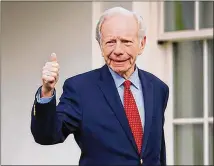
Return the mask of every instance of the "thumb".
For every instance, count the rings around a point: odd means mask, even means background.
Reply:
[[[53,62],[57,62],[57,57],[55,53],[52,53],[50,57],[50,61]]]

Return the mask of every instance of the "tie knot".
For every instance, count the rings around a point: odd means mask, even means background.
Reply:
[[[124,86],[126,89],[130,89],[131,82],[129,80],[125,80],[127,81],[124,81]]]

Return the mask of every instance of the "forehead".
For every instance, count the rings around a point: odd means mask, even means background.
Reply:
[[[101,29],[101,33],[102,37],[136,37],[138,33],[138,26],[136,18],[132,15],[113,15],[115,16],[110,16],[105,19],[102,25]]]

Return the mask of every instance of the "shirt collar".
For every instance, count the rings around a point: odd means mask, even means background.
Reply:
[[[138,73],[138,68],[136,67],[135,71],[134,71],[128,80],[131,81],[131,82],[134,86],[135,88],[140,89],[140,81]],[[111,74],[113,78],[117,88],[118,88],[124,83],[125,79],[115,72],[109,67],[108,67]]]

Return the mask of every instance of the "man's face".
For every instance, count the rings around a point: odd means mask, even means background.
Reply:
[[[101,47],[102,53],[107,65],[114,71],[123,76],[125,76],[124,75],[129,77],[132,72],[134,71],[135,63],[137,56],[142,53],[145,44],[146,38],[143,39],[141,43],[140,42],[138,36],[138,30],[139,30],[137,21],[134,16],[130,15],[113,15],[115,16],[111,16],[105,20],[101,28],[101,41],[100,45]]]

